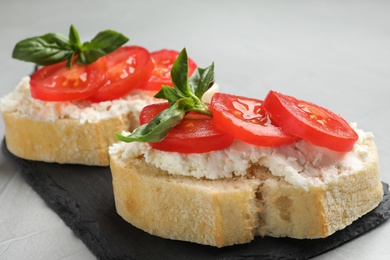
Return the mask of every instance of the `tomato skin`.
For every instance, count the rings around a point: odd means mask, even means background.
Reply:
[[[174,127],[162,141],[158,142],[150,142],[149,145],[155,149],[169,152],[190,153],[204,153],[223,149],[228,147],[233,143],[234,139],[231,135],[225,133],[216,125],[212,121],[210,117],[194,113],[188,113],[178,125]],[[141,125],[149,122],[161,111],[168,107],[167,101],[146,106],[141,110],[140,117],[140,123]]]
[[[66,61],[52,65],[40,67],[30,78],[30,89],[32,97],[44,101],[72,101],[83,100],[87,98],[97,91],[106,81],[107,77],[105,58],[103,57],[92,64],[84,66],[75,64],[69,70],[66,66]]]
[[[179,51],[163,49],[162,50],[156,51],[151,53],[151,57],[153,65],[153,69],[152,74],[150,78],[147,83],[140,87],[142,90],[159,91],[162,85],[173,86],[170,73],[174,62],[179,54]],[[188,75],[191,76],[197,67],[196,63],[192,59],[188,58]]]
[[[107,67],[108,80],[106,84],[100,88],[99,88],[97,92],[88,99],[93,102],[98,102],[117,99],[122,97],[129,93],[133,90],[143,85],[147,82],[151,75],[153,67],[149,51],[142,47],[138,46],[124,46],[105,56]]]
[[[247,143],[259,146],[273,147],[291,143],[295,141],[296,138],[286,133],[278,127],[271,124],[268,114],[263,105],[263,101],[251,98],[222,93],[215,93],[212,98],[210,109],[213,115],[212,120],[223,129],[229,129],[229,133],[237,139]]]
[[[306,101],[300,100],[291,96],[284,95],[274,91],[270,91],[266,97],[264,105],[269,113],[272,120],[279,125],[286,131],[318,146],[321,146],[339,152],[348,152],[352,149],[358,138],[357,134],[344,119],[327,109]]]

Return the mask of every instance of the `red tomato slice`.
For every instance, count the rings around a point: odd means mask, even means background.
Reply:
[[[229,147],[235,139],[224,132],[216,125],[212,121],[210,117],[194,113],[188,113],[178,125],[174,127],[162,141],[158,142],[149,143],[152,148],[163,151],[185,153],[203,153],[223,149]],[[140,123],[143,124],[150,122],[158,113],[168,107],[168,103],[164,102],[150,105],[144,107],[140,114]]]
[[[126,46],[120,48],[113,52],[105,56],[108,72],[108,82],[96,92],[90,99],[91,101],[96,102],[118,99],[144,84],[145,84],[150,77],[152,72],[153,66],[149,52],[145,48],[137,46]]]
[[[210,109],[213,115],[212,120],[219,126],[224,129],[229,129],[229,133],[237,139],[248,143],[260,146],[278,146],[291,143],[295,140],[295,137],[285,133],[282,129],[272,124],[265,109],[264,108],[263,101],[251,98],[244,97],[221,93],[215,93],[212,97]]]
[[[152,51],[151,56],[154,67],[152,74],[148,82],[140,88],[147,90],[156,91],[160,90],[162,85],[174,86],[171,79],[171,69],[175,60],[179,54],[179,52],[172,50],[168,50],[164,49],[153,53]],[[197,67],[195,62],[189,58],[188,61],[188,73],[190,77]]]
[[[319,146],[325,147],[332,150],[340,152],[347,152],[352,149],[358,138],[357,134],[343,118],[324,108],[309,102],[303,101],[296,98],[272,91],[270,91],[265,100],[264,105],[270,115],[271,119],[279,125],[286,131]]]
[[[106,64],[103,57],[92,64],[85,66],[74,64],[72,65],[71,69],[68,69],[65,62],[58,63],[53,65],[45,66],[36,71],[31,77],[30,82],[31,89],[30,89],[32,97],[46,101],[73,101],[86,99],[98,90],[106,81]]]

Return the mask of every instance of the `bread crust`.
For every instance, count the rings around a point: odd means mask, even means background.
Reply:
[[[100,120],[94,123],[87,122],[83,123],[76,119],[61,119],[54,121],[48,121],[36,120],[16,112],[3,112],[2,113],[5,125],[5,137],[8,150],[16,156],[24,159],[51,162],[89,165],[104,166],[109,166],[109,161],[108,148],[115,140],[114,133],[124,130],[130,131],[139,125],[138,121],[135,115],[130,112]]]
[[[363,169],[348,176],[343,176],[333,181],[320,186],[312,186],[308,190],[288,183],[281,177],[275,177],[264,167],[253,165],[246,176],[215,180],[197,179],[192,177],[171,175],[145,162],[143,156],[131,159],[122,159],[121,154],[111,154],[111,168],[116,209],[123,219],[135,226],[151,234],[166,238],[187,241],[219,247],[250,242],[256,236],[290,237],[295,238],[324,238],[345,227],[377,206],[384,196],[379,176],[379,166],[376,146],[372,140],[368,161]]]

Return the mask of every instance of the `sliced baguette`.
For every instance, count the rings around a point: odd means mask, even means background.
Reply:
[[[5,137],[8,150],[15,155],[24,159],[48,162],[66,163],[90,165],[105,166],[109,165],[108,147],[115,142],[114,132],[120,132],[124,129],[132,129],[138,125],[138,120],[132,113],[124,114],[92,123],[87,122],[80,124],[78,119],[63,119],[55,121],[38,121],[15,112],[3,112],[3,117],[5,125]]]
[[[369,153],[362,169],[347,175],[340,174],[340,177],[322,185],[314,185],[306,188],[291,184],[282,177],[271,174],[270,170],[259,163],[253,163],[244,176],[211,180],[186,176],[173,175],[146,162],[144,156],[127,157],[119,152],[110,152],[115,203],[118,214],[131,224],[151,234],[170,239],[181,240],[219,247],[250,242],[256,236],[290,237],[295,238],[324,238],[344,228],[363,215],[375,208],[383,198],[383,191],[379,176],[378,155],[373,140],[368,143]]]
[[[105,166],[109,165],[108,147],[115,142],[115,133],[125,130],[131,131],[139,126],[138,115],[143,106],[159,100],[153,98],[152,93],[142,91],[134,92],[120,100],[110,101],[99,104],[63,102],[45,102],[33,99],[30,94],[29,87],[29,78],[25,77],[13,92],[4,97],[0,101],[0,109],[4,120],[6,145],[9,151],[20,158],[49,162]]]
[[[86,102],[44,102],[32,98],[30,92],[29,77],[24,77],[14,91],[0,99],[0,110],[4,119],[6,145],[10,152],[21,158],[49,162],[103,166],[109,166],[108,147],[115,142],[114,134],[124,131],[131,131],[139,126],[139,114],[144,105],[163,101],[152,96],[156,93],[151,91],[136,90],[121,99],[93,104]],[[204,102],[209,102],[213,94],[219,89],[216,84],[203,95]]]

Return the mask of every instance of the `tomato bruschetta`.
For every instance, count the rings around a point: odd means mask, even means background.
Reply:
[[[25,159],[49,162],[109,166],[108,147],[115,141],[114,132],[125,130],[130,131],[139,126],[138,116],[143,106],[159,101],[152,96],[164,85],[172,85],[169,72],[179,51],[163,49],[152,53],[142,46],[122,46],[128,39],[122,35],[110,30],[101,32],[91,41],[83,44],[79,42],[77,32],[72,25],[68,39],[58,34],[48,34],[20,41],[15,47],[13,54],[15,58],[39,64],[39,69],[30,76],[23,79],[13,92],[0,99],[0,108],[5,123],[6,141],[7,147],[12,154]],[[194,71],[197,65],[189,58],[190,70]]]
[[[168,102],[148,105],[140,113],[141,126],[132,132],[117,133],[118,142],[110,147],[111,168],[116,209],[120,216],[133,225],[151,234],[166,238],[187,241],[219,247],[251,242],[255,236],[289,237],[300,239],[324,238],[344,228],[376,207],[382,199],[383,191],[379,176],[379,162],[373,135],[357,128],[355,124],[349,124],[340,116],[327,109],[306,101],[271,90],[264,100],[217,92],[208,104],[202,104],[199,100],[206,88],[212,84],[213,66],[200,71],[201,77],[186,79],[185,68],[186,57],[184,52],[172,68],[172,75],[175,85],[173,89],[162,89],[157,96],[165,98]]]

